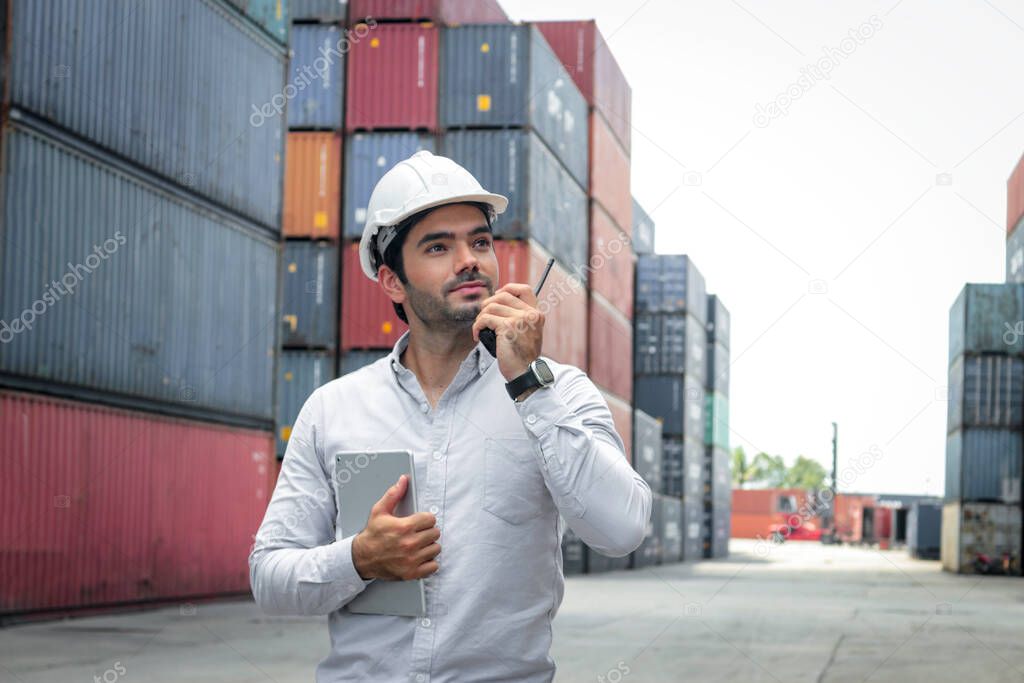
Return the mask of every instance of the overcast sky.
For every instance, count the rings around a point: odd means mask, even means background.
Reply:
[[[943,493],[948,373],[948,309],[965,282],[1000,282],[1004,280],[1006,180],[1024,150],[1024,94],[1019,74],[1024,58],[1024,7],[1008,0],[897,0],[847,3],[684,0],[501,0],[513,20],[595,18],[633,88],[632,192],[657,222],[657,251],[690,254],[732,313],[731,444],[793,458],[800,453],[830,464],[831,421],[839,422],[840,490]],[[797,96],[782,114],[763,108],[791,88]],[[853,468],[856,458],[874,449],[866,467]]]

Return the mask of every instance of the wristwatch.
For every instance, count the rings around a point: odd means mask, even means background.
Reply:
[[[554,376],[547,364],[543,359],[539,358],[532,362],[526,372],[510,381],[506,383],[506,389],[511,398],[514,400],[524,392],[534,387],[541,387],[548,386],[554,383]]]

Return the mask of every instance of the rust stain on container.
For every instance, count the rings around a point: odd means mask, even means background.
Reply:
[[[341,135],[334,133],[304,132],[288,133],[287,142],[283,226],[284,235],[288,237],[299,237],[337,239],[339,235],[339,217],[341,198],[341,178],[342,146]]]

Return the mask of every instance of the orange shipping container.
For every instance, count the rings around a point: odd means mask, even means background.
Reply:
[[[589,116],[590,156],[590,197],[601,204],[619,228],[628,235],[632,234],[632,198],[630,186],[630,158],[613,134],[606,121],[599,112],[592,110]]]
[[[618,396],[628,399],[632,396],[632,364],[633,354],[632,325],[628,320],[599,294],[592,292],[590,303],[589,338],[589,375],[594,382]]]
[[[342,143],[340,134],[313,132],[290,132],[287,137],[284,205],[283,212],[283,232],[286,237],[297,237],[338,239],[341,190]]]
[[[617,227],[609,215],[598,202],[592,201],[590,208],[590,240],[589,275],[591,289],[599,293],[629,320],[633,320],[634,278],[636,258],[631,247],[629,235]]]

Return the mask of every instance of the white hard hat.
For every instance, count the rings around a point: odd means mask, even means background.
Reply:
[[[388,233],[386,228],[393,228],[407,218],[426,209],[446,204],[466,202],[477,202],[489,205],[497,215],[507,209],[508,199],[501,195],[486,192],[472,174],[451,159],[435,155],[428,151],[420,151],[392,167],[377,183],[368,202],[367,217],[359,248],[361,266],[365,274],[374,282],[378,279],[371,251],[379,247],[381,255],[398,231],[392,230]],[[378,232],[383,232],[382,240],[376,240]]]

